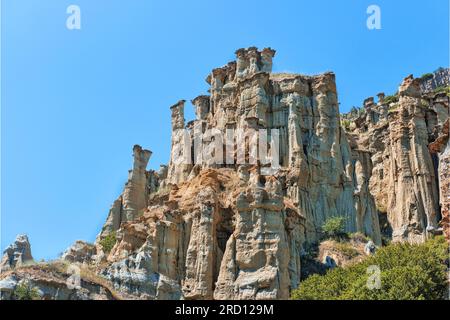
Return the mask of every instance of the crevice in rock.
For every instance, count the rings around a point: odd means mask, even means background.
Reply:
[[[393,231],[392,227],[388,219],[388,214],[383,212],[378,211],[378,215],[380,227],[380,231],[382,236],[382,240],[385,239],[392,239],[392,235]]]
[[[439,178],[439,157],[437,154],[433,153],[431,153],[431,158],[433,163],[434,175],[435,183],[436,181],[437,190],[441,190],[441,188]],[[441,200],[441,196],[440,192],[437,192],[436,197],[437,195],[438,205],[439,209],[437,213],[437,219],[439,222],[442,218],[441,211],[442,213]]]
[[[216,233],[217,243],[219,248],[222,252],[222,254],[225,252],[226,244],[228,240],[233,232],[233,212],[231,208],[225,208],[220,210],[220,214],[221,218],[220,222],[216,225]]]
[[[234,224],[233,217],[234,213],[231,208],[220,208],[219,211],[220,220],[216,225],[215,235],[216,239],[217,247],[216,247],[218,252],[216,253],[213,271],[212,288],[213,293],[216,288],[216,284],[219,277],[222,260],[224,256],[226,248],[226,245],[232,234],[234,230]]]

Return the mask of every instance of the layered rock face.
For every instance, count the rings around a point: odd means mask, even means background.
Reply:
[[[78,240],[64,252],[61,258],[63,260],[72,263],[76,262],[81,263],[91,263],[96,259],[97,250],[95,246],[84,241]]]
[[[3,254],[2,259],[0,263],[0,271],[3,272],[31,263],[33,260],[30,243],[27,235],[18,235],[16,238],[14,243],[7,247]]]
[[[402,83],[396,96],[385,99],[384,94],[380,94],[376,105],[373,98],[366,99],[363,110],[357,110],[345,116],[346,120],[347,133],[354,149],[365,153],[370,157],[366,167],[369,173],[369,189],[375,198],[377,207],[384,222],[383,231],[395,241],[406,241],[419,244],[432,234],[443,232],[438,226],[441,215],[439,204],[440,198],[444,213],[447,200],[443,200],[448,189],[449,180],[446,168],[447,163],[445,149],[446,141],[443,137],[433,153],[429,149],[429,144],[437,137],[438,133],[448,131],[444,124],[449,118],[449,101],[446,93],[422,92],[420,80],[409,76]]]
[[[446,87],[450,86],[450,69],[448,68],[439,68],[438,70],[421,78],[420,84],[421,90],[424,93],[430,93],[437,88],[442,87]]]
[[[251,48],[236,51],[236,60],[212,71],[205,80],[210,86],[209,95],[201,95],[191,100],[197,119],[186,123],[184,116],[185,100],[180,100],[170,108],[172,133],[170,162],[157,172],[146,168],[152,153],[136,145],[133,149],[133,165],[123,192],[111,207],[107,220],[94,245],[79,240],[65,252],[60,262],[18,269],[32,259],[28,239],[22,235],[5,252],[1,265],[0,292],[7,300],[13,298],[15,288],[24,281],[31,281],[43,298],[54,299],[288,299],[291,291],[299,286],[302,271],[301,258],[307,248],[323,240],[322,225],[330,217],[345,217],[345,231],[353,233],[351,243],[358,253],[357,257],[347,257],[332,240],[318,245],[322,267],[334,267],[357,261],[373,253],[381,243],[383,235],[395,241],[422,242],[432,235],[444,232],[449,240],[450,174],[449,108],[448,93],[440,87],[450,84],[448,69],[440,69],[431,76],[419,80],[411,76],[405,78],[395,96],[378,95],[378,101],[368,97],[361,108],[340,116],[335,76],[330,72],[315,76],[271,73],[275,50]],[[83,277],[77,288],[67,288],[66,278],[72,274],[67,268],[78,268]]]
[[[368,188],[372,171],[370,153],[356,148],[352,149],[340,121],[334,73],[311,76],[271,73],[275,51],[269,48],[259,51],[255,47],[236,51],[237,60],[212,71],[206,80],[210,85],[209,96],[202,95],[192,100],[197,119],[186,124],[184,117],[185,99],[172,106],[172,147],[170,164],[158,173],[144,170],[144,160],[140,169],[138,183],[130,178],[123,195],[114,204],[99,240],[116,230],[117,242],[107,259],[109,265],[101,271],[117,288],[147,299],[287,299],[291,290],[298,286],[300,279],[300,255],[304,243],[318,241],[321,236],[321,226],[328,217],[345,216],[347,232],[363,232],[380,245],[381,237],[375,201]],[[122,214],[127,207],[134,208],[133,214]],[[127,206],[126,197],[133,199]]]
[[[134,160],[133,165],[133,169],[129,171],[129,177],[122,194],[113,204],[111,208],[106,222],[103,228],[103,233],[106,234],[114,230],[118,230],[122,222],[132,221],[141,211],[147,207],[148,196],[153,185],[152,183],[154,172],[147,172],[146,169],[147,165],[152,153],[148,150],[143,150],[140,146],[136,145],[133,148],[133,156]]]
[[[340,124],[337,96],[334,73],[328,73],[313,77],[291,74],[269,74],[274,51],[268,48],[259,53],[255,48],[237,50],[237,61],[213,70],[207,80],[211,85],[211,97],[201,96],[192,101],[198,118],[188,124],[192,142],[196,138],[191,136],[199,130],[203,135],[203,154],[196,154],[188,160],[192,165],[173,165],[174,151],[169,169],[168,181],[174,185],[188,180],[201,168],[231,167],[237,170],[246,170],[238,163],[239,155],[232,147],[226,150],[224,156],[214,157],[212,163],[197,159],[214,152],[209,145],[218,133],[225,138],[230,131],[247,135],[249,140],[253,139],[252,132],[259,132],[266,129],[269,135],[276,129],[279,135],[279,164],[282,168],[277,175],[282,183],[283,193],[293,201],[299,212],[307,221],[306,236],[310,242],[316,240],[318,228],[328,216],[347,215],[347,230],[356,230],[372,235],[379,243],[379,233],[375,208],[369,193],[365,194],[364,172],[355,172],[354,160],[364,161],[363,156],[352,153]],[[179,136],[187,134],[175,129],[184,128],[183,101],[172,107],[173,122],[173,148],[179,156],[192,152],[180,143],[186,141]],[[226,142],[236,146],[245,141],[235,137]],[[258,160],[259,170],[264,169],[263,159]],[[246,150],[246,158],[250,157],[251,150]],[[274,149],[269,146],[269,153]]]
[[[440,188],[440,192],[441,218],[442,216],[441,225],[447,239],[450,243],[450,155],[449,122],[448,118],[442,128],[442,130],[437,138],[430,146],[430,151],[438,157],[438,175]]]
[[[23,293],[25,288],[33,291],[33,299],[40,300],[114,300],[120,298],[129,298],[115,295],[113,290],[107,285],[102,284],[103,280],[98,282],[93,279],[85,279],[80,277],[78,283],[72,283],[72,285],[68,285],[70,278],[74,276],[73,269],[66,273],[64,265],[55,262],[54,264],[38,264],[31,266],[26,266],[2,273],[0,277],[0,300],[32,299],[24,297],[17,296],[18,291]]]

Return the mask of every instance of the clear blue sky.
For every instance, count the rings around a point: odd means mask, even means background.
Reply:
[[[120,193],[131,165],[132,145],[139,144],[154,151],[149,167],[154,168],[168,161],[170,148],[170,105],[181,99],[189,100],[207,91],[205,78],[212,68],[220,66],[233,59],[236,48],[252,46],[276,48],[274,71],[288,71],[310,74],[331,70],[336,73],[342,112],[381,91],[394,93],[401,79],[411,73],[418,76],[449,64],[448,0],[413,1],[409,0],[294,0],[290,1],[236,0],[167,1],[135,0],[3,0],[1,17],[2,37],[2,92],[1,149],[2,153],[1,200],[1,247],[2,251],[20,233],[28,233],[35,258],[52,259],[77,239],[93,241],[105,220],[111,203]],[[369,31],[366,26],[366,9],[372,3],[381,7],[382,30]],[[66,9],[71,3],[81,7],[81,30],[66,29]],[[188,105],[186,119],[194,116]]]

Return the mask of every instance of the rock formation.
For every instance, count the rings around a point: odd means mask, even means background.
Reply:
[[[78,240],[64,252],[61,258],[63,260],[72,263],[76,262],[81,263],[92,263],[96,258],[97,250],[95,246],[84,241]]]
[[[431,235],[442,232],[438,225],[441,216],[448,217],[448,202],[446,198],[450,181],[446,169],[448,165],[448,156],[445,150],[448,138],[448,129],[449,103],[446,92],[424,92],[421,88],[421,81],[411,76],[406,77],[400,86],[397,95],[387,98],[380,93],[377,105],[372,97],[365,101],[363,109],[354,111],[344,116],[346,122],[347,134],[354,150],[360,150],[368,155],[368,163],[364,166],[368,169],[369,189],[375,200],[383,225],[383,231],[395,241],[422,242]],[[439,205],[441,201],[442,213]],[[429,144],[436,139],[435,143]]]
[[[370,154],[366,151],[352,148],[341,125],[334,73],[311,76],[272,73],[272,61],[275,51],[269,48],[259,52],[255,47],[236,51],[237,61],[213,70],[208,78],[210,96],[202,95],[192,100],[197,119],[186,124],[184,116],[185,99],[172,106],[172,150],[169,165],[158,174],[143,171],[145,160],[139,172],[140,182],[146,177],[147,185],[137,182],[132,203],[133,214],[121,214],[127,207],[124,200],[133,179],[129,179],[123,195],[114,203],[100,239],[117,229],[117,243],[107,258],[109,265],[101,273],[113,282],[118,289],[150,299],[288,299],[290,291],[298,286],[301,272],[300,255],[304,244],[318,241],[321,237],[321,226],[328,217],[345,216],[347,232],[361,232],[371,237],[375,243],[382,244],[375,201],[369,190],[369,181],[372,173]],[[149,184],[149,176],[154,177],[152,189]],[[136,201],[138,191],[145,197]],[[266,141],[261,133],[269,133]]]
[[[139,215],[147,206],[148,196],[152,186],[151,182],[154,175],[153,171],[147,173],[146,168],[152,153],[148,150],[143,150],[140,146],[136,145],[133,148],[133,154],[134,160],[133,165],[133,169],[129,171],[128,181],[127,182],[123,193],[113,204],[111,208],[106,222],[103,228],[103,233],[107,233],[119,229],[122,222],[131,221]]]
[[[449,124],[449,120],[448,118],[442,127],[442,130],[435,141],[430,144],[430,150],[432,154],[437,155],[439,163],[438,164],[438,180],[440,187],[440,191],[441,219],[441,227],[442,227],[447,239],[450,243],[450,153]]]
[[[435,71],[435,72],[425,75],[421,78],[420,84],[421,90],[424,93],[429,93],[436,89],[436,88],[440,88],[449,87],[450,85],[450,68],[440,68]]]
[[[382,235],[397,241],[421,242],[443,231],[449,236],[450,158],[448,95],[439,86],[448,83],[447,71],[441,70],[429,78],[420,80],[410,76],[404,80],[395,96],[378,95],[378,100],[367,98],[362,108],[340,116],[335,76],[332,72],[311,76],[271,72],[275,50],[251,48],[236,50],[236,60],[213,70],[207,77],[209,95],[201,95],[191,100],[197,119],[186,123],[184,115],[186,100],[180,100],[170,108],[172,135],[170,161],[157,172],[146,168],[152,152],[136,145],[133,149],[133,166],[122,194],[112,205],[107,220],[94,245],[78,242],[64,253],[63,260],[78,265],[95,267],[97,276],[110,283],[111,287],[97,281],[92,290],[82,294],[83,298],[112,297],[114,290],[131,299],[288,299],[291,291],[298,287],[302,274],[301,257],[307,248],[318,244],[323,239],[322,224],[331,217],[345,217],[345,231],[366,240],[352,242],[358,252],[356,259],[362,259],[382,244]],[[347,264],[353,259],[339,250],[339,244],[321,243],[321,259],[331,267]],[[13,266],[31,256],[17,246],[8,250],[1,265]],[[21,275],[15,274],[4,281],[5,293]],[[111,239],[115,242],[112,248],[103,244]]]
[[[43,300],[106,300],[129,299],[133,297],[127,296],[123,296],[114,291],[104,280],[96,276],[81,276],[69,286],[70,278],[76,276],[73,272],[78,269],[72,266],[67,267],[59,262],[54,263],[40,264],[13,269],[15,270],[2,273],[0,280],[0,300],[34,299]],[[30,291],[33,290],[33,297],[16,297],[17,288],[24,288],[28,287]]]
[[[3,256],[0,265],[0,271],[3,272],[13,269],[17,267],[23,266],[33,262],[33,259],[31,251],[31,247],[27,235],[18,235],[16,238],[14,243],[7,247],[3,254]]]

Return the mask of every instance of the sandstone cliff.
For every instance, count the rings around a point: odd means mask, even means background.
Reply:
[[[448,186],[450,181],[447,174],[448,158],[446,147],[448,137],[449,100],[447,92],[430,91],[430,87],[421,85],[421,80],[408,76],[404,80],[395,96],[385,97],[383,93],[378,95],[378,103],[375,103],[373,98],[368,98],[364,103],[364,107],[345,115],[344,126],[354,149],[361,150],[369,155],[371,168],[369,189],[375,199],[380,218],[383,222],[383,232],[395,241],[422,242],[430,235],[443,232],[438,223],[448,210]],[[420,88],[428,88],[425,93]]]
[[[14,243],[12,244],[4,251],[2,259],[0,263],[0,272],[4,272],[33,262],[33,259],[31,251],[31,246],[27,235],[18,235]]]
[[[300,257],[304,243],[315,242],[321,238],[321,226],[327,218],[334,216],[346,216],[346,231],[361,232],[371,237],[378,244],[382,243],[375,200],[369,191],[369,180],[372,173],[370,155],[362,150],[352,149],[340,121],[334,73],[311,76],[271,73],[274,50],[250,48],[237,50],[237,60],[212,71],[206,80],[210,85],[209,96],[202,95],[192,100],[198,118],[186,124],[184,117],[185,100],[181,100],[172,107],[172,148],[171,159],[167,169],[159,173],[147,172],[148,177],[156,178],[157,188],[148,194],[147,209],[136,219],[122,219],[123,204],[115,202],[100,239],[117,229],[117,243],[108,257],[109,266],[102,271],[119,288],[146,298],[223,299],[288,299],[290,291],[298,286],[301,274]],[[269,140],[254,151],[251,146],[261,143],[253,132],[269,131]],[[260,148],[266,148],[271,155],[266,159],[253,159],[253,151],[259,156]],[[211,146],[211,141],[223,139],[224,151]],[[201,133],[200,150],[192,147],[198,132]],[[247,145],[241,155],[237,149],[239,144]],[[141,186],[140,190],[143,194],[152,188]],[[227,141],[229,132],[239,133]],[[279,153],[274,164],[274,151],[279,148]],[[123,221],[112,225],[110,221]]]
[[[448,201],[442,200],[448,192],[448,147],[444,124],[448,119],[448,98],[446,93],[433,93],[436,87],[449,82],[443,69],[432,78],[420,81],[410,76],[401,85],[397,95],[386,100],[382,93],[377,104],[371,99],[366,100],[363,109],[343,116],[339,114],[335,75],[330,73],[313,76],[272,73],[272,59],[276,52],[269,48],[259,51],[255,47],[236,51],[236,60],[213,70],[206,80],[210,86],[209,95],[200,95],[191,101],[197,118],[187,123],[184,118],[185,99],[172,106],[172,147],[170,163],[158,172],[144,170],[150,153],[136,146],[133,174],[138,166],[139,184],[130,178],[121,197],[114,204],[99,241],[110,232],[117,231],[117,243],[107,257],[107,267],[101,271],[120,290],[149,299],[288,299],[290,291],[298,286],[301,278],[301,256],[305,245],[321,240],[321,226],[328,217],[339,216],[346,217],[346,231],[364,233],[380,246],[382,233],[396,241],[422,242],[431,235],[443,231],[437,224],[441,218],[440,202],[448,224]],[[268,140],[262,140],[255,132],[269,132]],[[127,207],[136,209],[132,215],[122,214]],[[133,201],[124,202],[132,189]],[[427,146],[434,140],[436,147],[430,151]],[[270,156],[261,156],[264,147]],[[379,217],[383,223],[381,231]]]
[[[357,259],[363,259],[366,246],[371,253],[384,237],[396,241],[422,242],[435,234],[444,232],[449,236],[450,158],[448,94],[441,86],[449,84],[448,69],[441,69],[432,76],[420,80],[410,76],[405,79],[394,97],[379,94],[377,104],[373,98],[366,99],[363,107],[341,116],[334,74],[330,72],[313,76],[271,73],[275,50],[268,48],[261,51],[252,47],[236,51],[236,60],[213,70],[207,77],[209,95],[201,95],[191,100],[197,119],[186,123],[184,116],[185,99],[171,106],[172,141],[170,162],[158,171],[146,170],[152,152],[139,146],[133,147],[133,165],[123,192],[111,207],[107,220],[94,245],[78,242],[64,253],[62,261],[86,266],[107,283],[95,279],[91,292],[64,292],[65,296],[120,298],[116,291],[124,298],[135,299],[287,299],[293,289],[298,287],[302,274],[301,261],[306,248],[323,240],[322,224],[331,217],[344,217],[346,232],[362,234],[371,239],[368,243],[356,241]],[[348,259],[329,242],[319,246],[325,264],[328,257],[339,264],[346,264]],[[14,254],[8,253],[4,261],[11,265]],[[19,269],[10,279],[23,277]]]

